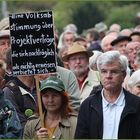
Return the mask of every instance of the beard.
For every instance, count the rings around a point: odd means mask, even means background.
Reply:
[[[89,67],[88,65],[86,66],[80,66],[76,68],[71,68],[70,70],[78,77],[83,75],[84,73],[85,75],[85,71],[86,73]]]

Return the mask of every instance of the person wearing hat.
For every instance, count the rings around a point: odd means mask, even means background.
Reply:
[[[111,44],[114,48],[114,50],[116,50],[120,52],[122,54],[127,56],[126,47],[127,44],[129,44],[127,43],[131,41],[131,38],[127,36],[119,36],[111,42]]]
[[[64,84],[62,80],[56,76],[50,76],[45,80],[41,81],[40,86],[40,91],[41,97],[42,107],[44,118],[44,127],[45,128],[41,127],[40,120],[40,118],[38,117],[32,120],[30,120],[26,123],[23,137],[26,139],[38,138],[39,139],[43,138],[50,139],[73,139],[77,122],[77,115],[75,114],[74,113],[69,104],[69,101],[67,92],[66,92]]]
[[[62,60],[68,62],[69,67],[71,71],[73,71],[77,79],[79,84],[80,90],[81,96],[80,94],[81,102],[86,99],[89,95],[94,85],[95,86],[100,84],[99,72],[91,70],[89,67],[89,57],[93,55],[93,52],[85,50],[87,49],[76,41],[72,46],[68,48],[66,55],[62,57]]]

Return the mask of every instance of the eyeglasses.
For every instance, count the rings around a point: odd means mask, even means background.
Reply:
[[[84,56],[80,56],[76,57],[70,57],[69,60],[72,61],[81,60],[79,61],[84,60],[88,57]]]
[[[130,53],[134,51],[139,51],[140,49],[139,47],[135,47],[137,48],[132,48],[127,50],[128,53]]]
[[[112,76],[116,76],[124,72],[125,71],[117,70],[107,70],[103,69],[100,71],[102,75],[105,75],[110,74]]]
[[[72,38],[70,39],[64,39],[64,42],[73,42],[74,39]]]

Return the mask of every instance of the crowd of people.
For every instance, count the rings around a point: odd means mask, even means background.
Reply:
[[[115,23],[108,27],[103,22],[97,23],[94,27],[89,29],[82,35],[78,35],[78,27],[72,23],[65,26],[63,31],[60,35],[56,28],[54,31],[55,43],[57,59],[57,73],[51,73],[32,75],[20,75],[15,77],[12,73],[12,51],[10,41],[10,36],[9,17],[0,20],[0,138],[4,138],[8,139],[12,138],[35,139],[102,139],[140,139],[140,57],[140,25],[130,28],[122,29],[119,24]],[[37,89],[35,81],[36,77],[39,79],[39,84],[42,112],[41,116],[39,105],[37,98]]]

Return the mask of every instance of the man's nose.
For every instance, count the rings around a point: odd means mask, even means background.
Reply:
[[[107,77],[111,77],[112,76],[112,72],[108,71],[106,74]]]
[[[78,58],[76,58],[76,63],[79,63],[80,61],[80,59]]]

